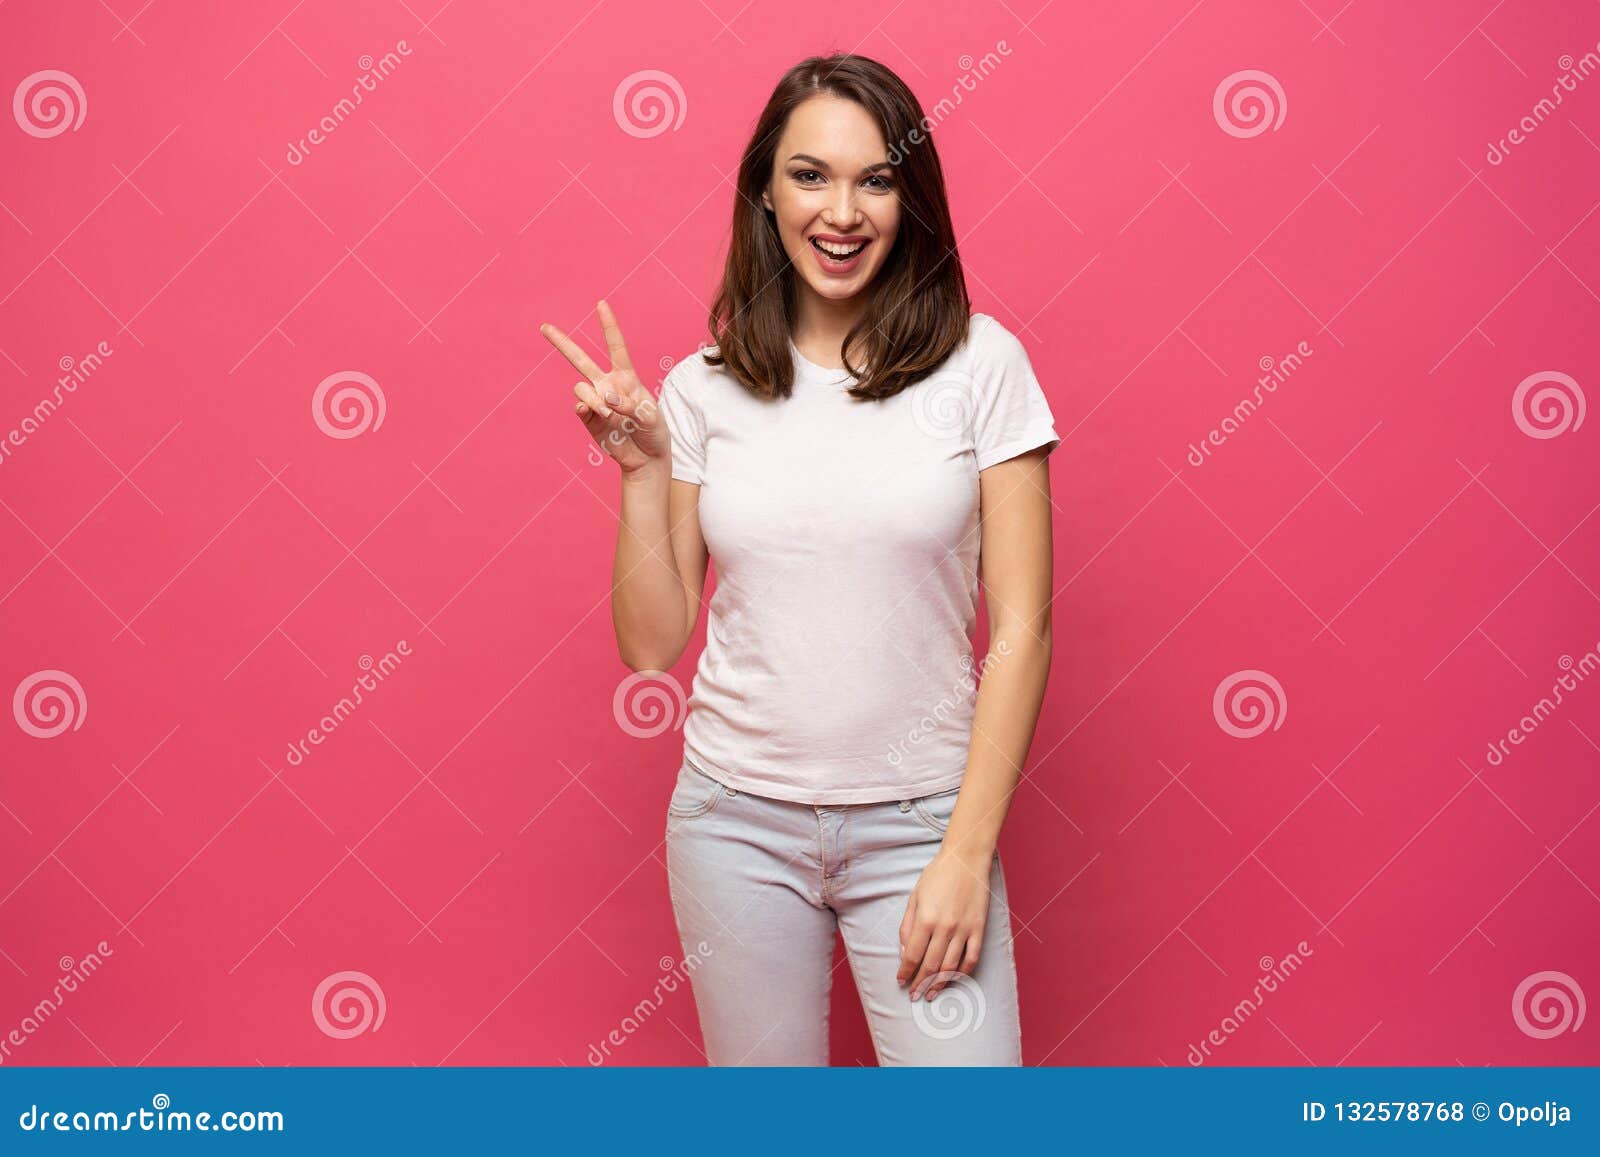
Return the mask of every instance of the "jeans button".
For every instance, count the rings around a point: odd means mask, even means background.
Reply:
[[[730,786],[726,788],[727,795],[732,796],[736,796],[738,793],[737,789]]]
[[[909,811],[911,806],[910,801],[906,800],[901,800],[898,804],[899,810],[903,812]]]

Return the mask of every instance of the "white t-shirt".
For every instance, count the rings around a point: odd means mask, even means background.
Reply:
[[[686,761],[737,790],[815,805],[896,801],[958,787],[963,780],[976,698],[972,636],[976,618],[980,537],[978,471],[1028,450],[1058,443],[1052,413],[1020,341],[990,316],[974,313],[966,342],[932,375],[887,400],[858,401],[845,392],[853,379],[805,360],[791,344],[796,369],[792,397],[768,401],[752,396],[725,368],[707,366],[698,351],[678,362],[665,379],[660,400],[672,443],[671,477],[699,484],[699,521],[718,578],[710,602],[706,644],[693,679],[684,732]]]

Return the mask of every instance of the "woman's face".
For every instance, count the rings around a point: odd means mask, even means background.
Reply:
[[[816,95],[794,108],[779,140],[771,179],[761,201],[773,213],[783,249],[806,285],[823,298],[841,300],[854,296],[870,283],[892,248],[900,220],[901,204],[885,140],[872,116],[858,103],[831,95]]]

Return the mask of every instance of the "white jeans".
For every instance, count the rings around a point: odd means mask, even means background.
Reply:
[[[768,798],[725,786],[685,761],[669,802],[666,838],[670,892],[710,1065],[828,1065],[828,1015],[836,928],[841,933],[881,1065],[1021,1065],[1014,945],[999,854],[991,862],[989,907],[979,961],[972,975],[956,974],[934,999],[913,1002],[896,980],[901,958],[899,931],[911,890],[941,844],[959,789],[911,799],[870,804],[816,806]]]

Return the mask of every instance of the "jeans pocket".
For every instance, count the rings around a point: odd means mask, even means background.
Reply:
[[[960,786],[948,790],[914,798],[911,802],[911,813],[922,823],[936,833],[942,836],[946,833],[958,798]]]
[[[676,783],[668,804],[668,813],[671,818],[686,819],[693,818],[707,814],[715,807],[727,790],[723,784],[702,772],[685,760],[680,769]]]

